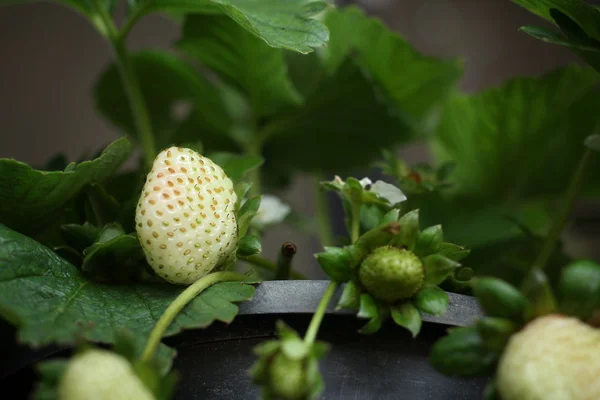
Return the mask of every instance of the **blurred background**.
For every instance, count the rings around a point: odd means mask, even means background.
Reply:
[[[1,136],[0,157],[11,157],[32,164],[40,164],[59,151],[64,151],[71,161],[85,152],[98,150],[119,135],[95,110],[92,97],[92,88],[100,72],[104,70],[112,58],[111,50],[85,19],[69,9],[53,4],[38,3],[24,5],[0,7],[0,132]],[[565,48],[545,44],[519,32],[518,28],[527,24],[546,26],[543,21],[507,0],[358,0],[336,2],[339,6],[356,3],[372,15],[379,17],[391,28],[403,36],[419,51],[427,55],[462,58],[467,68],[459,87],[468,92],[479,91],[519,75],[539,75],[560,65],[581,62]],[[289,228],[280,227],[268,232],[263,254],[273,258],[279,245],[286,240],[295,242],[300,250],[294,266],[314,279],[324,277],[311,254],[318,251],[318,241]],[[142,20],[130,35],[129,45],[132,51],[147,48],[168,48],[178,35],[178,27],[166,17],[153,15]],[[595,225],[572,224],[569,247],[583,256],[600,259],[600,229]],[[280,195],[300,212],[313,213],[313,196],[305,193],[316,188],[302,175],[296,177],[291,188]],[[408,162],[427,161],[429,156],[419,144],[401,150],[401,154]],[[586,215],[597,211],[583,204],[577,208],[576,215]]]

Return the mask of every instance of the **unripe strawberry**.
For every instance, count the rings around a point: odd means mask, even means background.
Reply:
[[[388,303],[394,303],[400,300],[408,298],[415,294],[421,288],[424,277],[424,269],[423,264],[419,258],[410,251],[390,246],[384,246],[375,249],[363,260],[359,268],[359,281],[371,295]]]
[[[148,175],[136,211],[136,230],[148,262],[159,276],[172,283],[183,284],[190,284],[212,271],[217,265],[221,264],[232,254],[237,244],[237,225],[234,209],[237,198],[232,182],[224,172],[222,168],[211,160],[190,149],[172,147],[164,150],[155,158],[152,169]]]
[[[109,351],[97,349],[91,349],[79,354],[75,355],[69,363],[62,377],[58,387],[58,400],[153,400],[154,396],[137,376],[128,360],[117,354]]]
[[[305,398],[307,390],[304,362],[304,359],[291,359],[281,352],[274,356],[270,366],[270,374],[271,388],[273,395],[286,400],[300,400]]]
[[[497,388],[503,400],[600,400],[600,331],[575,318],[561,315],[547,315],[533,320],[521,331],[512,336],[499,362],[496,379]]]

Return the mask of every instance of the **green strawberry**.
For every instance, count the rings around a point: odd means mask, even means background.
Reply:
[[[136,212],[136,230],[148,262],[159,276],[172,283],[188,285],[209,273],[229,258],[237,246],[237,224],[234,209],[237,199],[232,182],[220,167],[211,160],[190,149],[173,147],[161,151],[155,159],[142,191]]]
[[[525,326],[523,330],[512,336],[499,362],[496,379],[497,389],[503,400],[600,400],[600,330],[594,328],[573,317],[554,314],[537,318]]]
[[[127,359],[115,353],[106,350],[96,349],[90,349],[74,356],[69,363],[62,377],[58,387],[58,400],[154,400],[154,396],[138,377]]]
[[[390,246],[384,246],[375,249],[364,259],[359,267],[358,273],[360,282],[371,295],[379,299],[388,303],[394,303],[400,300],[408,298],[412,296],[421,288],[424,277],[424,268],[420,259],[414,254],[411,251]]]

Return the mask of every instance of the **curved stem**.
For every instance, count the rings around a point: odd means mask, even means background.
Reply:
[[[220,282],[229,281],[243,281],[248,279],[247,276],[234,272],[224,271],[212,273],[200,279],[188,287],[169,305],[155,325],[151,332],[141,357],[142,361],[150,361],[153,357],[157,347],[161,340],[165,332],[181,310],[202,291],[210,286]]]
[[[274,272],[278,271],[277,270],[277,265],[273,262],[258,255],[251,255],[253,256],[239,257],[239,258],[257,267]],[[306,276],[296,271],[292,270],[290,275],[293,279],[300,280],[307,280]]]
[[[586,149],[582,157],[572,178],[563,202],[557,216],[551,229],[535,262],[532,267],[543,270],[551,256],[554,250],[557,241],[568,220],[571,210],[583,183],[584,174],[592,154],[592,150]]]
[[[321,299],[319,304],[313,316],[307,331],[305,335],[304,342],[308,344],[312,344],[315,340],[321,323],[328,305],[339,284],[338,282],[332,281],[327,288]]]
[[[315,179],[316,183],[315,187],[316,193],[316,206],[320,237],[322,246],[329,246],[334,244],[334,236],[331,227],[331,220],[329,212],[329,208],[327,202],[327,193],[320,188],[321,176],[317,175]]]

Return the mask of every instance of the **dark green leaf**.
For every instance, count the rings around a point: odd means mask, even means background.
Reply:
[[[361,291],[357,285],[354,281],[348,281],[344,286],[343,292],[337,305],[335,309],[358,309],[360,305],[361,295]]]
[[[522,284],[521,291],[525,297],[529,300],[531,307],[528,311],[527,318],[529,319],[553,313],[557,310],[557,303],[553,292],[547,277],[543,271],[536,267],[534,267],[527,276]]]
[[[117,200],[108,193],[106,191],[102,186],[92,183],[85,188],[87,199],[93,214],[93,221],[100,226],[117,220],[121,206]]]
[[[236,209],[236,215],[239,211],[241,206],[242,201],[246,199],[245,198],[249,190],[252,185],[252,183],[243,181],[241,181],[234,184],[234,190],[237,196]]]
[[[239,240],[238,245],[237,256],[245,257],[260,253],[262,250],[261,242],[259,237],[255,235],[246,235]]]
[[[487,347],[501,353],[504,347],[513,333],[516,332],[519,326],[514,322],[508,319],[493,317],[484,317],[478,321],[476,325],[480,335]]]
[[[420,290],[414,297],[413,302],[417,309],[423,312],[433,315],[441,315],[447,310],[449,302],[448,296],[446,292],[439,288],[434,286],[427,286]]]
[[[390,307],[391,313],[392,318],[396,324],[407,329],[411,334],[414,339],[419,333],[421,328],[422,322],[421,315],[418,309],[411,303],[406,303],[399,305]]]
[[[53,343],[72,344],[81,339],[104,343],[113,343],[119,330],[124,329],[135,332],[140,352],[150,331],[169,304],[178,296],[182,289],[174,285],[162,284],[150,284],[104,285],[88,280],[74,267],[55,255],[52,251],[25,236],[0,225],[0,314],[13,316],[19,328],[18,338],[28,345],[37,346]],[[254,294],[254,287],[240,282],[225,282],[210,287],[186,306],[167,330],[165,336],[171,336],[184,329],[200,328],[208,326],[216,320],[230,323],[239,311],[234,303],[248,300]]]
[[[498,359],[498,353],[489,350],[484,343],[476,327],[453,328],[449,334],[435,343],[430,354],[430,361],[435,369],[444,374],[450,376],[469,377],[482,376],[486,375],[492,371]]]
[[[438,254],[442,255],[452,260],[459,262],[464,259],[470,254],[470,250],[452,243],[447,243],[443,242],[440,246],[438,250]]]
[[[256,197],[249,198],[240,208],[236,216],[238,225],[238,236],[243,237],[246,233],[250,225],[251,221],[258,211],[261,202],[262,196],[254,196]]]
[[[218,6],[221,12],[227,15],[252,34],[266,42],[270,46],[292,50],[303,53],[310,53],[314,48],[324,46],[329,38],[329,32],[324,25],[313,17],[327,8],[327,2],[314,0],[291,0],[283,2],[276,0],[209,0]],[[175,11],[188,14],[207,13],[216,14],[216,8],[211,6],[207,1],[179,0],[151,0],[140,2],[137,10],[133,11],[136,18],[152,12]]]
[[[427,228],[419,233],[415,246],[414,250],[413,250],[416,255],[422,257],[437,253],[440,249],[443,241],[443,231],[441,225],[436,225]]]
[[[491,316],[511,319],[522,320],[528,311],[530,304],[526,297],[513,286],[501,279],[484,277],[475,279],[473,286],[473,290],[478,302],[486,315]]]
[[[261,157],[256,156],[244,155],[222,152],[208,154],[208,157],[217,164],[222,167],[227,176],[235,183],[240,182],[246,175],[246,173],[260,167],[264,161]]]
[[[340,282],[346,282],[352,279],[353,271],[350,260],[350,255],[346,249],[343,248],[324,246],[324,252],[317,253],[315,256],[323,270],[332,280]]]
[[[566,38],[563,34],[550,30],[543,28],[532,26],[525,26],[520,28],[520,30],[526,33],[539,40],[541,40],[547,43],[559,45],[579,50],[586,51],[594,51],[598,52],[600,49],[590,44],[585,44]]]
[[[218,144],[220,148],[235,146],[228,134],[232,121],[227,112],[219,90],[188,63],[177,57],[164,52],[152,51],[145,51],[133,55],[132,60],[150,118],[157,145],[160,149],[190,141],[201,140],[207,150],[208,144]],[[101,75],[94,89],[96,106],[103,115],[124,133],[138,138],[126,91],[116,65],[112,64]],[[177,115],[177,107],[184,108],[190,106],[189,117]],[[189,124],[194,128],[186,129]]]
[[[83,225],[75,224],[65,224],[60,227],[60,232],[64,241],[70,246],[82,252],[87,247],[91,246],[96,240],[102,230],[86,221]]]
[[[600,265],[594,261],[588,260],[577,260],[564,267],[560,279],[558,286],[558,291],[560,311],[568,315],[573,315],[582,318],[590,318],[595,310],[600,310]]]
[[[405,246],[408,250],[413,251],[417,242],[417,239],[419,235],[419,210],[414,210],[405,214],[399,219],[398,223],[400,227],[399,232],[395,238],[393,239],[392,244],[396,246]]]
[[[399,223],[395,222],[392,222],[388,224],[379,226],[361,235],[359,238],[354,244],[347,247],[346,248],[350,255],[351,267],[353,268],[357,267],[368,254],[375,248],[389,244],[390,242],[401,230]]]
[[[281,117],[264,129],[270,134],[265,147],[267,163],[282,168],[307,171],[324,170],[334,171],[338,174],[344,174],[362,166],[366,166],[380,155],[381,149],[391,147],[408,139],[408,129],[407,125],[396,109],[392,107],[386,96],[378,90],[377,86],[353,60],[348,58],[334,74],[323,81],[302,107]],[[365,132],[369,132],[369,139],[365,139]],[[340,143],[344,150],[340,152]]]
[[[246,94],[254,111],[257,116],[273,115],[279,110],[288,106],[301,104],[301,97],[287,77],[287,71],[283,51],[272,47],[259,38],[251,34],[227,16],[190,15],[186,19],[183,29],[182,37],[177,43],[178,48],[198,60],[217,73],[224,79]]]
[[[434,255],[427,256],[422,259],[425,271],[424,285],[438,285],[448,278],[449,275],[460,266],[460,264],[440,254],[432,254]]]
[[[600,107],[600,99],[594,89],[600,81],[600,74],[590,68],[568,66],[551,71],[540,77],[523,77],[512,79],[501,86],[489,89],[476,94],[462,94],[453,96],[445,106],[433,148],[438,161],[453,161],[458,164],[452,180],[455,184],[453,191],[458,195],[476,198],[479,203],[484,202],[495,204],[519,201],[563,193],[584,150],[582,144],[585,138],[595,130],[600,120],[600,115],[594,111]],[[584,194],[598,188],[598,180],[589,179],[584,189]],[[589,171],[598,169],[594,162]]]
[[[67,172],[56,171],[50,172],[35,170],[26,164],[12,159],[0,159],[0,221],[12,228],[24,232],[39,232],[41,223],[56,216],[55,214],[72,198],[80,192],[84,186],[92,182],[101,182],[115,172],[128,158],[132,150],[132,145],[126,138],[121,138],[109,145],[98,158],[75,165]]]
[[[585,1],[579,0],[511,0],[515,3],[550,22],[554,23],[555,21],[551,14],[552,9],[558,10],[572,19],[576,24],[580,26],[585,33],[591,37],[600,40],[600,13],[597,8]]]
[[[405,40],[396,33],[387,28],[382,21],[369,17],[357,6],[351,6],[329,12],[326,17],[326,23],[331,32],[331,39],[327,47],[327,67],[330,72],[336,71],[350,53],[356,52],[356,57],[367,69],[372,77],[390,96],[398,107],[413,118],[422,118],[428,115],[436,105],[439,105],[454,88],[464,69],[459,60],[445,60],[426,56],[419,53]],[[388,148],[383,144],[380,148]],[[371,134],[376,130],[370,129]]]

